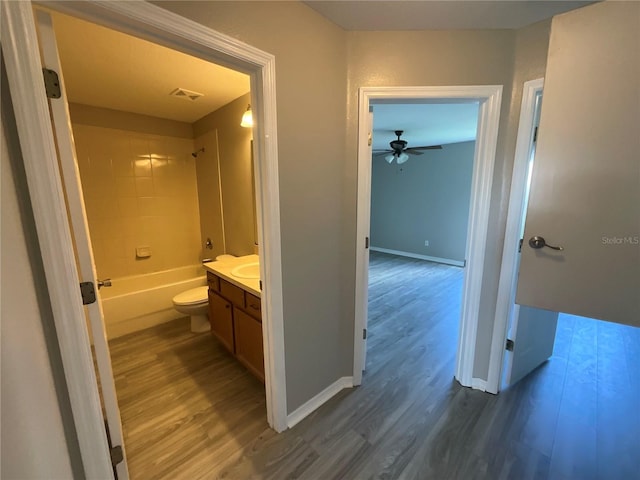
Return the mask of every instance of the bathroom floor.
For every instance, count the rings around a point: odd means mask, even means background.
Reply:
[[[209,333],[196,334],[190,333],[188,317],[112,340],[110,346],[116,388],[122,419],[131,479],[148,479],[205,478],[221,459],[227,460],[240,452],[267,429],[265,395],[264,386],[250,374],[214,340]]]

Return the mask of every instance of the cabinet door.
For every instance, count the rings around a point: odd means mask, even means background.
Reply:
[[[234,324],[235,322],[236,355],[239,361],[264,383],[264,360],[262,336],[262,324],[258,321],[239,309],[235,309]]]
[[[231,353],[235,353],[234,338],[233,316],[231,303],[209,290],[209,318],[211,326],[211,332]]]

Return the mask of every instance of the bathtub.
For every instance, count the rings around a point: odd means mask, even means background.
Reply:
[[[108,340],[170,321],[185,316],[173,309],[172,298],[179,293],[192,288],[206,285],[206,273],[201,264],[147,274],[116,278],[112,279],[112,287],[102,288],[100,292]]]

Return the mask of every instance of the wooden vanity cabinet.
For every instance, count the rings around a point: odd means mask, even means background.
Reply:
[[[230,302],[209,289],[208,298],[209,296],[209,318],[212,334],[233,354],[235,354],[234,327],[233,320],[233,308]]]
[[[252,317],[240,309],[235,309],[234,314],[235,337],[236,343],[236,357],[244,366],[264,383],[264,355],[262,339],[262,323],[258,320]]]
[[[210,321],[212,334],[254,375],[264,383],[264,355],[262,339],[261,304],[261,299],[224,279],[208,271]]]

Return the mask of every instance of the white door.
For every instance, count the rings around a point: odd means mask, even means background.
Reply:
[[[74,240],[76,257],[81,282],[90,282],[97,286],[98,284],[90,239],[72,133],[67,100],[52,22],[50,15],[43,11],[36,11],[36,18],[43,66],[58,73],[61,97],[49,101],[50,109],[67,202],[67,206]],[[111,445],[122,448],[123,460],[115,466],[119,480],[129,479],[121,424],[105,327],[100,297],[96,287],[97,301],[87,305],[85,310],[93,339],[103,403],[104,414]]]
[[[513,190],[509,207],[517,209],[519,221],[517,227],[517,236],[509,235],[509,241],[514,243],[512,251],[514,252],[515,271],[512,280],[511,296],[509,312],[509,329],[508,338],[511,342],[506,355],[505,384],[510,385],[518,381],[543,363],[552,355],[557,325],[558,313],[531,307],[518,305],[515,301],[515,281],[517,277],[521,258],[520,248],[515,248],[522,238],[524,227],[529,194],[532,168],[535,162],[537,132],[542,102],[542,82],[532,81],[530,85],[525,84],[522,105],[523,112],[528,109],[527,101],[533,101],[533,109],[529,118],[521,117],[517,141],[527,141],[527,154],[526,163],[517,158],[514,167]],[[534,96],[527,95],[531,88],[536,90]]]
[[[527,216],[516,303],[562,312],[640,326],[640,134],[640,2],[601,2],[555,17],[552,26],[544,92],[545,98]]]

